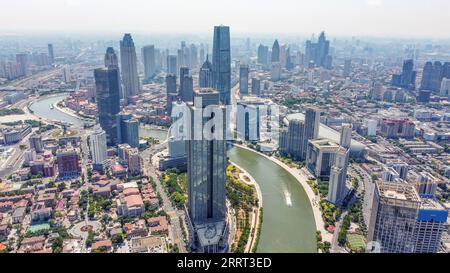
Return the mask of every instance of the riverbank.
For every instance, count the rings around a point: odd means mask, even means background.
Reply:
[[[327,241],[331,243],[333,235],[329,233],[329,232],[325,230],[325,225],[322,217],[322,213],[319,206],[320,198],[314,194],[312,189],[307,182],[307,178],[305,174],[301,173],[301,170],[289,167],[289,166],[274,157],[268,156],[243,145],[237,144],[233,144],[236,146],[258,154],[273,162],[281,167],[291,174],[303,188],[309,200],[309,202],[312,208],[315,222],[316,230],[320,231],[321,234],[324,241]]]
[[[254,178],[243,168],[233,162],[230,163],[235,166],[240,172],[239,177],[243,182],[247,184],[255,187],[257,193],[258,199],[258,206],[253,209],[252,213],[251,228],[250,226],[251,231],[244,253],[250,253],[256,251],[258,240],[259,240],[258,235],[260,234],[259,230],[261,226],[261,222],[262,218],[261,216],[261,212],[263,201],[261,190],[258,184]],[[246,176],[249,180],[247,182]]]

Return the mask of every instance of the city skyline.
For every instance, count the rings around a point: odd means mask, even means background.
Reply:
[[[118,33],[122,32],[145,33],[209,33],[209,25],[229,25],[235,34],[261,33],[300,34],[307,36],[324,29],[333,36],[360,35],[378,37],[450,38],[446,28],[450,23],[450,19],[444,12],[450,9],[450,2],[442,0],[421,1],[417,0],[408,1],[408,14],[404,10],[405,0],[348,0],[336,2],[328,0],[306,1],[282,0],[275,5],[269,1],[260,1],[250,0],[234,5],[222,7],[220,14],[214,11],[218,1],[198,0],[194,3],[190,1],[171,0],[167,1],[148,1],[142,2],[137,0],[124,2],[99,0],[95,1],[77,0],[56,1],[52,0],[36,1],[21,0],[3,4],[6,13],[0,17],[0,34],[15,34],[31,32],[53,33],[57,32],[70,33]],[[405,29],[415,29],[414,33],[405,34]],[[128,20],[116,20],[121,16],[126,16]],[[106,4],[109,12],[101,13]],[[42,9],[41,6],[51,6],[53,9]],[[192,20],[192,18],[203,18],[200,20]],[[314,21],[314,28],[310,27]],[[28,8],[23,10],[25,4]]]

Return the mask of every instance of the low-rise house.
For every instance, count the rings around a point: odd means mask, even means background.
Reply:
[[[26,207],[19,207],[15,209],[12,215],[12,224],[18,224],[22,223],[26,214]]]
[[[23,239],[20,245],[18,252],[21,253],[35,252],[36,251],[43,250],[45,246],[45,236],[33,236],[35,237],[25,238]]]
[[[92,252],[96,251],[100,251],[103,250],[106,252],[110,252],[112,249],[112,244],[111,240],[101,240],[103,241],[99,241],[92,244],[91,249]]]
[[[162,216],[149,218],[148,217],[147,222],[147,223],[151,232],[151,234],[156,233],[167,232],[168,230],[168,222],[166,218],[167,217]]]
[[[145,223],[145,220],[141,219],[134,223],[128,223],[124,224],[124,230],[128,239],[130,239],[136,237],[144,237],[148,235],[148,230]]]

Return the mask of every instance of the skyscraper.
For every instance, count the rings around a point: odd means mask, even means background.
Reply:
[[[450,98],[450,78],[443,78],[442,83],[441,81],[440,96]]]
[[[240,94],[243,95],[247,95],[248,93],[249,68],[248,65],[240,65],[239,82],[239,86]]]
[[[120,43],[121,68],[123,85],[124,85],[123,95],[125,100],[128,101],[130,97],[137,95],[139,92],[139,81],[137,69],[137,60],[135,46],[130,33],[126,33]]]
[[[167,55],[167,72],[168,74],[172,74],[177,75],[177,56],[175,55]]]
[[[212,65],[209,61],[208,58],[208,54],[205,61],[201,67],[199,73],[199,87],[204,88],[213,87],[214,85],[213,74],[213,70]]]
[[[442,62],[437,61],[433,63],[431,62],[426,62],[426,63],[423,69],[422,79],[420,89],[423,90],[429,90],[433,92],[439,92],[443,75],[443,67],[441,63]]]
[[[153,77],[155,73],[155,49],[154,45],[147,45],[149,46],[144,46],[142,49],[142,56],[143,60],[144,68],[145,79],[149,79]]]
[[[24,53],[18,53],[20,54],[16,54],[16,61],[19,67],[19,75],[22,76],[27,76],[28,72],[28,54]]]
[[[326,33],[322,32],[321,33],[317,42],[317,43],[313,42],[309,39],[306,43],[305,52],[305,57],[307,62],[313,61],[315,65],[326,68],[327,69],[331,69],[331,57],[329,54],[329,44],[330,46],[329,40],[326,40],[325,34]]]
[[[215,138],[211,140],[203,139],[198,140],[193,136],[199,132],[193,126],[191,129],[191,138],[187,140],[188,170],[188,208],[190,221],[194,235],[191,243],[197,252],[219,252],[227,249],[227,233],[225,195],[226,169],[227,164],[226,147],[226,141],[223,137]],[[220,93],[216,90],[209,88],[196,90],[194,102],[190,107],[192,112],[201,110],[209,105],[220,105]],[[200,128],[213,117],[212,113],[210,118],[204,117]],[[214,127],[212,134],[222,131]],[[226,127],[225,122],[223,123],[223,133]],[[225,108],[221,106],[222,112],[225,113]]]
[[[193,93],[193,80],[192,76],[189,76],[189,68],[187,67],[181,67],[180,70],[180,92],[179,92],[181,100],[185,102],[192,102],[194,94]]]
[[[349,77],[351,70],[351,59],[345,59],[344,63],[343,76],[345,77]]]
[[[352,124],[348,123],[346,124],[342,124],[340,135],[340,146],[341,146],[346,149],[349,149],[351,144],[352,134]]]
[[[349,150],[341,146],[335,154],[334,158],[334,162],[331,168],[329,182],[328,192],[327,197],[327,201],[337,205],[341,204],[345,197],[346,181],[347,172],[349,156]]]
[[[381,252],[386,253],[410,253],[414,252],[416,241],[415,227],[420,205],[420,198],[413,185],[406,183],[398,183],[375,181],[375,191],[368,230],[367,241],[375,241],[380,243]]]
[[[256,96],[260,96],[261,94],[261,83],[260,79],[256,78],[252,78],[251,87],[252,85],[252,95]]]
[[[412,70],[414,69],[414,63],[412,59],[408,59],[403,62],[402,74],[394,74],[392,77],[392,85],[409,89],[415,89],[416,75],[416,71]]]
[[[172,103],[177,100],[178,96],[177,89],[176,75],[172,74],[167,74],[166,77],[166,110],[169,115],[171,114],[172,110]]]
[[[42,140],[42,135],[38,134],[31,135],[29,139],[30,149],[34,149],[36,153],[40,153],[44,151],[44,148]]]
[[[257,61],[259,64],[266,65],[268,64],[268,59],[269,49],[268,47],[261,44],[258,47]]]
[[[48,44],[48,54],[50,62],[50,64],[54,64],[55,60],[53,45],[54,44]]]
[[[121,112],[116,115],[117,129],[117,139],[118,144],[123,144],[125,143],[129,145],[134,148],[139,148],[139,122],[137,119],[133,118],[132,114],[125,112]]]
[[[230,104],[231,80],[231,64],[230,41],[230,31],[228,26],[214,26],[213,53],[213,60],[212,64],[215,84],[214,85],[216,89],[220,92],[220,101],[224,104]]]
[[[117,69],[119,68],[117,55],[112,47],[108,47],[106,51],[104,59],[105,67],[109,68],[113,68]]]
[[[273,45],[272,47],[271,58],[271,62],[279,62],[280,60],[280,47],[278,41],[279,40],[275,40]]]
[[[320,121],[320,109],[312,106],[307,108],[306,107],[305,118],[305,122],[303,138],[303,142],[300,160],[305,160],[306,158],[308,143],[309,140],[318,138],[318,134]]]
[[[116,118],[116,114],[120,112],[119,74],[117,69],[111,68],[99,68],[94,70],[94,74],[96,87],[96,98],[98,109],[98,113],[99,123],[107,135],[107,143],[111,145],[115,145],[117,141]]]
[[[104,131],[98,123],[94,127],[94,132],[90,135],[89,136],[89,146],[94,169],[102,169],[104,161],[107,159],[107,139],[105,131]]]
[[[287,140],[288,154],[295,160],[300,160],[302,156],[301,152],[302,152],[303,137],[304,131],[304,123],[302,120],[294,119],[293,119],[289,121]]]

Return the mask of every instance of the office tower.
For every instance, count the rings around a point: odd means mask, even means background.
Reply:
[[[205,49],[203,44],[200,45],[199,56],[199,60],[201,61],[205,60],[205,55],[207,55],[207,53],[205,53]]]
[[[268,64],[268,59],[269,49],[268,47],[261,44],[258,47],[257,61],[259,64],[266,65]]]
[[[443,69],[441,62],[437,61],[433,63],[431,62],[426,62],[426,63],[423,69],[422,79],[420,89],[423,90],[429,90],[433,92],[439,92],[441,84]]]
[[[440,95],[441,97],[445,97],[450,98],[450,78],[443,78],[442,83],[441,81]]]
[[[42,136],[39,134],[33,134],[29,139],[30,149],[34,149],[36,153],[40,153],[44,151],[44,148],[42,140]]]
[[[348,164],[349,156],[349,150],[341,146],[336,152],[334,158],[334,162],[331,168],[330,173],[329,184],[328,188],[327,201],[328,201],[336,205],[340,205],[344,201],[345,197],[346,189],[346,180]]]
[[[243,95],[248,95],[248,91],[249,69],[248,65],[240,65],[239,76],[239,86],[240,94]]]
[[[172,110],[172,105],[178,98],[177,88],[176,75],[172,74],[167,74],[166,77],[166,110],[169,115],[171,114]]]
[[[336,155],[341,148],[338,144],[328,140],[329,139],[312,139],[308,141],[306,160],[306,165],[310,172],[314,174],[318,179],[327,180],[330,178],[331,168],[334,164]]]
[[[277,81],[281,79],[281,73],[282,67],[280,62],[272,62],[271,67],[271,80],[273,81]]]
[[[342,124],[341,128],[340,137],[340,146],[341,146],[346,149],[349,149],[351,144],[352,134],[352,124]]]
[[[154,45],[147,45],[149,46],[144,46],[142,49],[142,55],[144,67],[144,71],[145,79],[149,79],[153,77],[155,73],[156,60],[155,59],[155,49]]]
[[[437,253],[440,249],[441,242],[442,236],[446,229],[447,222],[448,212],[438,201],[434,199],[423,199],[419,209],[417,220],[415,227],[415,233],[416,239],[415,248],[414,253]]]
[[[110,68],[119,69],[118,60],[117,56],[113,48],[112,47],[108,47],[106,51],[104,59],[105,67]]]
[[[279,40],[275,40],[273,45],[272,47],[271,58],[271,62],[280,62],[280,47],[278,41]]]
[[[59,177],[63,179],[68,178],[80,176],[82,170],[80,162],[80,157],[78,151],[72,147],[67,147],[69,148],[60,149],[56,152],[57,162]]]
[[[343,76],[345,77],[349,77],[351,72],[351,59],[345,59],[344,62]]]
[[[177,75],[177,56],[175,55],[167,55],[167,72],[168,74],[172,74]]]
[[[315,65],[326,68],[326,69],[330,69],[331,61],[331,57],[329,54],[329,48],[330,44],[329,40],[326,40],[325,34],[326,33],[322,32],[321,33],[317,42],[317,43],[313,42],[309,39],[306,43],[305,52],[305,57],[307,62],[309,62],[313,61]]]
[[[55,58],[53,46],[52,44],[48,44],[48,53],[50,64],[54,64],[55,62]]]
[[[199,87],[202,88],[206,88],[210,87],[212,88],[214,84],[213,73],[213,69],[212,65],[209,61],[208,58],[208,54],[206,57],[206,60],[201,67],[199,73]]]
[[[301,120],[295,119],[293,119],[289,121],[288,132],[288,141],[287,139],[288,147],[288,154],[295,160],[300,160],[302,155],[301,156],[302,149],[304,126],[304,122]]]
[[[403,62],[402,74],[394,74],[392,77],[392,85],[409,89],[413,90],[415,89],[416,75],[416,71],[412,70],[414,69],[414,63],[412,59],[408,59]]]
[[[190,60],[189,64],[191,68],[197,68],[198,66],[198,50],[196,45],[192,44],[189,47],[189,56]]]
[[[133,118],[132,114],[125,112],[121,112],[116,115],[117,138],[118,144],[123,144],[125,143],[129,145],[134,148],[139,148],[139,122],[137,119]]]
[[[261,84],[260,79],[256,78],[252,78],[252,84],[251,82],[252,88],[252,95],[256,96],[260,96],[261,92]]]
[[[107,158],[107,139],[105,131],[101,128],[100,124],[96,124],[93,129],[94,129],[94,132],[90,135],[89,136],[89,146],[91,154],[92,161],[94,169],[99,169],[99,170],[103,169],[103,164],[104,162]]]
[[[215,82],[214,86],[220,93],[220,99],[222,103],[227,105],[230,104],[231,80],[231,64],[230,41],[230,31],[228,26],[215,26],[214,29],[213,52],[213,59],[212,63],[213,69],[213,77]]]
[[[117,69],[109,68],[100,68],[94,70],[94,75],[96,87],[96,100],[98,108],[98,118],[101,126],[107,135],[107,143],[110,145],[115,145],[117,141],[116,114],[120,112],[119,74]]]
[[[289,140],[288,131],[286,128],[282,128],[281,130],[280,128],[279,139],[279,152],[281,156],[288,156],[289,154]]]
[[[318,135],[320,120],[320,109],[319,109],[315,107],[308,107],[306,108],[305,117],[305,125],[303,137],[303,142],[301,150],[301,155],[300,160],[305,160],[306,158],[308,143],[309,140],[313,139],[317,139]]]
[[[422,103],[429,103],[430,101],[432,91],[430,90],[423,89],[419,90],[417,98],[416,97],[417,102]]]
[[[192,76],[189,76],[189,68],[185,67],[181,67],[180,70],[180,90],[179,95],[180,93],[180,99],[185,102],[192,102],[194,94],[193,93],[193,80]]]
[[[279,61],[281,65],[281,67],[285,67],[286,65],[287,55],[287,51],[286,46],[285,44],[281,44],[279,48]]]
[[[72,75],[71,70],[69,65],[64,65],[63,70],[63,79],[65,83],[70,83],[72,80]]]
[[[226,147],[226,141],[224,137],[219,135],[217,139],[210,140],[204,139],[195,139],[195,135],[198,133],[196,129],[198,125],[192,125],[190,138],[187,142],[188,170],[188,209],[190,226],[194,229],[193,233],[195,234],[191,240],[191,243],[194,249],[199,252],[213,252],[226,251],[227,247],[227,233],[225,195],[226,169],[227,164]],[[209,88],[196,90],[194,102],[190,107],[193,116],[196,111],[200,111],[209,105],[220,105],[220,93],[216,90]],[[224,120],[222,130],[215,128],[214,133],[225,132],[226,124]],[[211,113],[211,117],[204,117],[200,128],[214,116]],[[222,111],[225,115],[225,106],[218,106]],[[198,100],[202,98],[202,105]]]
[[[416,239],[415,228],[421,200],[413,186],[407,183],[397,183],[376,181],[374,197],[368,230],[367,241],[375,241],[380,243],[381,252],[386,253],[412,253],[415,249]]]
[[[122,80],[124,88],[123,93],[124,99],[128,102],[131,96],[136,96],[139,92],[139,81],[137,69],[137,60],[135,46],[132,38],[130,34],[126,33],[123,38],[120,42],[120,54],[121,64]]]
[[[287,48],[286,53],[286,57],[285,68],[288,70],[292,70],[294,68],[294,64],[292,60],[292,57],[290,52],[290,48]]]
[[[16,61],[19,67],[19,75],[22,76],[27,76],[28,72],[28,54],[24,53],[18,53],[20,54],[16,54]]]

